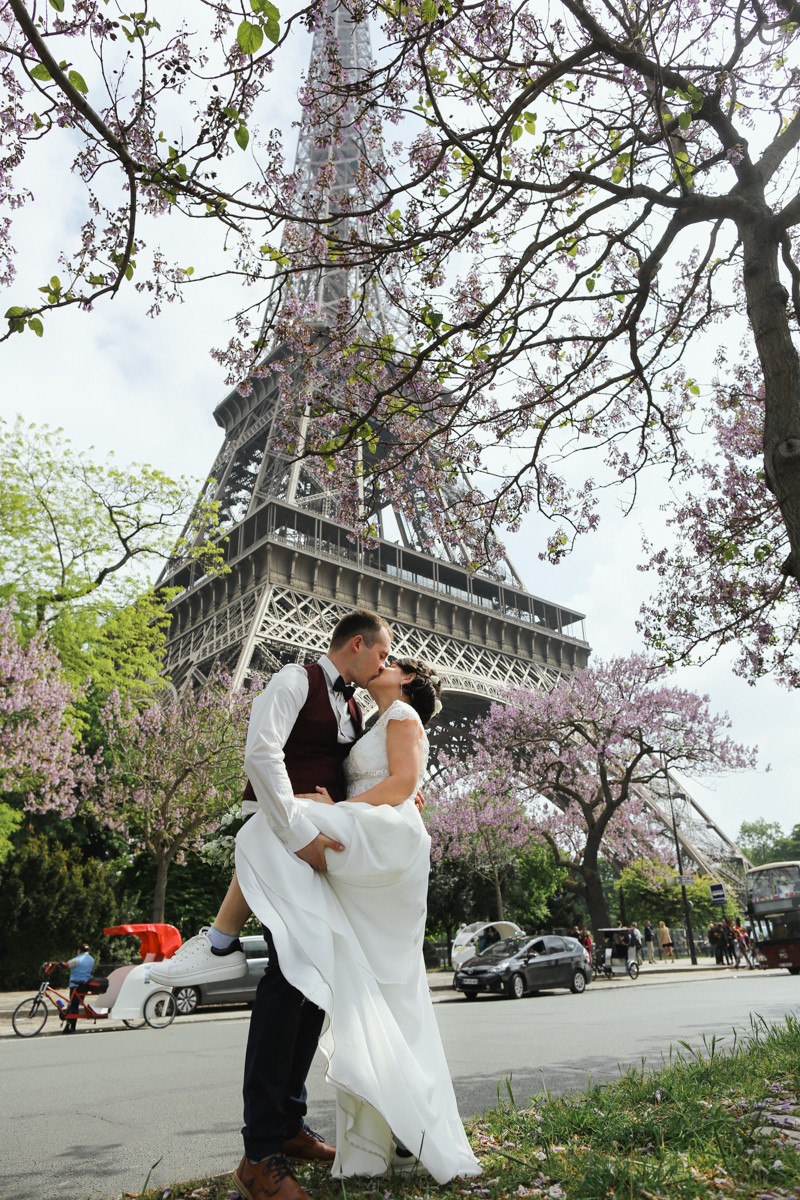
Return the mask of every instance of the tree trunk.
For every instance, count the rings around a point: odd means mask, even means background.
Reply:
[[[497,916],[497,920],[504,920],[504,909],[502,892],[498,870],[494,867],[493,872],[493,879],[495,891],[495,895]]]
[[[771,224],[771,215],[762,197],[749,195],[756,211],[750,220],[741,220],[739,224],[744,256],[743,278],[747,301],[747,309],[764,378],[764,459],[767,484],[778,501],[789,538],[790,556],[784,566],[785,573],[800,580],[800,362],[790,331],[787,309],[788,294],[779,276],[779,233]]]
[[[592,930],[610,927],[610,915],[600,875],[596,868],[589,867],[584,863],[583,872],[585,884],[585,897]]]
[[[166,888],[169,865],[169,860],[160,856],[156,861],[156,874],[151,918],[154,923],[164,923]]]

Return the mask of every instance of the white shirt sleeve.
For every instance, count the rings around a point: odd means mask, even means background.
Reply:
[[[253,701],[245,752],[245,770],[255,793],[259,806],[264,812],[271,827],[286,847],[294,852],[308,845],[317,836],[318,830],[302,812],[295,798],[285,765],[284,746],[308,695],[308,675],[302,667],[288,665],[274,675],[263,692]]]

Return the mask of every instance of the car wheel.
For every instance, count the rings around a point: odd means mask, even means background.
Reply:
[[[469,1001],[474,1001],[478,999],[477,993],[473,992],[465,992],[463,994],[465,999]]]
[[[576,970],[573,975],[572,981],[570,985],[571,991],[574,993],[581,993],[585,991],[586,985],[586,979],[584,974],[581,970]]]
[[[800,974],[800,967],[795,966],[793,967],[789,967],[788,970],[791,975],[796,975]]]
[[[197,988],[190,986],[181,986],[173,989],[173,993],[177,1011],[177,1015],[188,1015],[192,1013],[197,1009],[200,999],[200,993]]]
[[[524,997],[526,991],[524,978],[521,974],[517,973],[512,976],[508,986],[508,994],[509,998],[520,999]]]
[[[639,965],[635,962],[630,962],[627,966],[627,970],[629,975],[632,980],[637,980],[639,973]]]

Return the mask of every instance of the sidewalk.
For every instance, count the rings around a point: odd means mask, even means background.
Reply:
[[[642,985],[652,978],[663,984],[671,979],[686,979],[687,975],[699,981],[720,976],[749,975],[748,968],[719,967],[707,959],[703,959],[694,967],[687,959],[672,964],[657,962],[651,966],[645,963],[635,984],[621,976],[608,980],[595,980],[591,987],[607,989]],[[249,1008],[245,1006],[217,1006],[178,1018],[181,1023],[223,1020],[249,1019]],[[0,993],[0,1038],[15,1037],[11,1023],[11,1015],[18,1004],[35,993],[32,989]],[[458,998],[458,994],[451,989],[453,971],[431,970],[427,974],[433,1002]],[[79,1028],[81,1032],[110,1032],[124,1028],[122,1021],[103,1020],[96,1023],[83,1022]],[[51,1036],[60,1032],[60,1023],[51,1010],[45,1028],[39,1037]]]

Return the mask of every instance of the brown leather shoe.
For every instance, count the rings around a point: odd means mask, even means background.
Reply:
[[[335,1156],[335,1147],[325,1143],[322,1137],[304,1124],[295,1136],[287,1140],[284,1146],[284,1152],[287,1157],[302,1161],[321,1163],[333,1163]]]
[[[310,1200],[309,1196],[299,1185],[284,1155],[279,1153],[269,1156],[254,1165],[244,1156],[238,1167],[232,1174],[233,1183],[240,1195],[246,1200]]]

